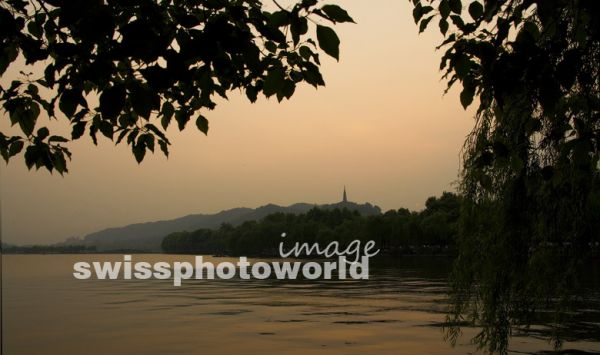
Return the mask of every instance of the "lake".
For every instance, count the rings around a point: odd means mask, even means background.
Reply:
[[[180,288],[172,286],[172,280],[78,280],[73,277],[73,264],[78,261],[123,261],[123,255],[4,255],[3,272],[4,354],[185,354],[189,353],[220,354],[240,353],[255,354],[399,354],[464,354],[476,351],[468,342],[476,329],[464,329],[465,335],[454,348],[443,340],[442,325],[447,307],[446,296],[450,260],[442,257],[404,257],[399,260],[371,265],[370,280],[303,281],[299,280],[185,280]],[[577,333],[563,348],[600,353],[600,296],[596,288],[591,288],[582,307],[581,329],[592,329]],[[547,341],[534,336],[515,336],[509,349],[516,352],[538,352],[553,349]],[[134,261],[193,261],[193,256],[147,254],[133,256]],[[216,263],[238,259],[204,257]]]

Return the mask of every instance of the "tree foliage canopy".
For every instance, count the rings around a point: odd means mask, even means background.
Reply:
[[[348,13],[337,5],[319,5],[317,0],[301,0],[288,10],[273,2],[274,12],[267,11],[261,0],[7,0],[0,3],[0,75],[4,76],[8,68],[22,58],[29,73],[24,72],[7,87],[0,87],[0,103],[13,125],[20,127],[21,134],[9,136],[0,133],[0,152],[6,161],[25,150],[25,162],[28,168],[43,167],[63,173],[67,171],[67,160],[71,155],[64,143],[81,138],[87,131],[96,145],[96,135],[101,134],[118,143],[124,141],[129,144],[137,161],[141,163],[147,150],[154,151],[156,145],[167,155],[169,142],[164,132],[173,120],[181,131],[190,120],[194,120],[197,128],[206,134],[209,126],[203,112],[215,108],[215,96],[226,98],[229,91],[242,90],[251,102],[255,102],[259,94],[276,97],[279,101],[292,96],[298,83],[304,82],[317,87],[325,84],[319,69],[319,50],[339,59],[339,39],[328,23],[354,22]],[[53,134],[40,121],[45,114],[52,119],[68,119],[72,130],[70,138]],[[317,42],[311,39],[308,27],[316,27]]]
[[[441,66],[449,87],[456,83],[463,84],[459,99],[465,108],[479,99],[475,127],[464,145],[461,190],[465,202],[459,255],[453,278],[454,309],[451,319],[455,325],[467,318],[483,328],[475,341],[492,352],[506,353],[509,337],[515,328],[531,324],[540,309],[556,310],[556,344],[560,345],[560,327],[564,324],[567,310],[590,245],[598,242],[599,217],[597,202],[600,128],[600,2],[592,0],[488,0],[482,1],[440,0],[414,0],[414,18],[421,32],[435,20],[444,36]],[[448,334],[455,339],[460,331],[455,326]]]
[[[216,230],[202,229],[191,232],[185,231],[170,234],[162,240],[162,250],[168,253],[210,254],[245,256],[252,255],[279,256],[278,247],[281,241],[288,251],[295,243],[318,243],[322,249],[334,241],[344,248],[357,239],[366,242],[372,239],[383,254],[442,253],[447,254],[453,250],[460,210],[460,199],[456,194],[444,192],[442,196],[428,198],[424,211],[416,212],[405,209],[391,210],[383,214],[365,216],[355,210],[340,206],[333,208],[322,208],[316,207],[303,214],[281,213],[273,213],[258,221],[248,221],[236,226],[225,224]],[[280,237],[282,231],[287,233],[285,240]]]

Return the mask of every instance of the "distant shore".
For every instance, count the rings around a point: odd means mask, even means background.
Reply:
[[[130,249],[106,250],[97,250],[93,247],[75,246],[5,246],[2,251],[2,254],[9,255],[19,254],[20,255],[28,255],[77,254],[166,254],[189,255],[206,255],[206,253],[197,253],[192,251],[175,253],[169,252],[150,251]],[[454,256],[454,248],[438,246],[421,246],[419,247],[413,247],[401,248],[393,250],[382,250],[379,255],[386,257],[407,256],[445,256],[450,257]],[[272,258],[281,256],[276,253],[265,253],[257,254],[251,253],[243,255],[239,255],[230,253],[220,253],[211,255],[215,257],[235,257],[244,256],[258,258]],[[306,256],[312,258],[315,256]]]

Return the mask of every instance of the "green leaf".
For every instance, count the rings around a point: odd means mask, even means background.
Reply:
[[[131,102],[133,110],[140,116],[144,118],[149,119],[153,108],[155,103],[155,98],[153,92],[146,88],[140,85],[133,87],[131,94]]]
[[[109,119],[112,119],[117,117],[125,106],[126,94],[125,89],[123,85],[116,85],[104,90],[100,96],[99,101],[100,105],[99,110],[103,116]]]
[[[325,85],[323,78],[320,72],[319,71],[319,67],[318,67],[312,63],[306,63],[304,64],[305,68],[306,69],[302,71],[302,73],[304,80],[315,87],[317,87],[320,85]]]
[[[41,141],[45,139],[45,138],[49,136],[49,132],[48,128],[44,127],[43,127],[39,129],[38,128],[37,135],[37,139]]]
[[[167,129],[171,120],[172,117],[175,111],[174,107],[169,101],[165,101],[163,104],[161,112],[162,113],[161,124],[164,129]]]
[[[190,119],[191,114],[188,111],[181,109],[175,113],[175,118],[178,124],[178,127],[180,131],[184,129],[186,124]]]
[[[447,0],[442,0],[439,5],[438,9],[442,18],[446,19],[449,15],[450,14],[450,10],[449,1]]]
[[[280,27],[288,25],[290,22],[290,13],[287,11],[282,10],[280,11],[275,12],[270,16],[269,20],[270,24],[275,27]]]
[[[119,134],[115,144],[119,144],[122,141],[129,131],[128,129],[123,129],[120,134]]]
[[[462,31],[466,30],[465,29],[465,24],[463,20],[460,16],[456,15],[451,15],[450,17],[455,26]]]
[[[168,140],[163,132],[158,129],[155,125],[149,123],[144,126],[151,132],[152,132],[163,140],[167,141],[168,143]]]
[[[64,174],[62,173],[68,172],[66,160],[64,156],[63,151],[58,151],[53,154],[52,153],[51,159],[53,167],[62,175]]]
[[[473,64],[469,57],[463,54],[460,54],[453,64],[454,69],[458,78],[462,79],[466,77],[469,73]]]
[[[272,41],[268,41],[265,43],[265,47],[269,52],[273,53],[276,53],[277,49],[277,45]]]
[[[449,2],[450,10],[455,13],[459,15],[461,14],[462,10],[462,4],[461,0],[449,0]]]
[[[429,23],[432,19],[435,16],[430,16],[430,17],[423,19],[420,24],[419,29],[419,33],[422,33],[427,27]]]
[[[355,23],[355,22],[349,15],[347,11],[336,5],[324,5],[321,9],[329,18],[335,22],[339,22],[341,23],[346,22],[350,22]]]
[[[48,142],[54,142],[65,143],[70,141],[66,138],[61,136],[53,135],[48,140]]]
[[[14,61],[15,61],[18,56],[19,53],[18,48],[20,48],[16,45],[10,45],[6,47],[3,47],[0,51],[0,75],[3,75],[6,70],[10,64]]]
[[[27,148],[24,156],[26,165],[29,170],[33,167],[38,160],[39,153],[38,148],[36,145],[29,145]]]
[[[531,21],[526,21],[523,26],[523,30],[528,32],[534,40],[538,40],[540,36],[540,32],[538,26],[534,23]]]
[[[285,80],[283,87],[281,91],[283,96],[288,99],[290,99],[294,93],[295,91],[296,84],[291,80]]]
[[[36,21],[29,21],[27,25],[28,32],[32,35],[37,38],[41,38],[43,34],[43,30],[41,25]]]
[[[253,103],[257,101],[258,90],[253,86],[250,86],[246,87],[246,95],[252,104]]]
[[[155,142],[155,138],[152,134],[148,133],[143,135],[139,138],[144,140],[147,147],[151,152],[154,152]]]
[[[21,114],[16,117],[18,121],[20,127],[23,132],[28,136],[32,134],[38,117],[40,113],[40,109],[38,104],[32,101],[21,111]]]
[[[131,130],[127,138],[127,143],[130,144],[134,144],[136,138],[139,133],[139,130],[135,129],[137,130]]]
[[[73,140],[79,139],[83,134],[84,133],[87,122],[83,121],[82,121],[75,123],[73,126],[71,135]]]
[[[8,157],[12,157],[16,155],[21,152],[24,146],[24,142],[21,140],[17,140],[10,145],[8,152]]]
[[[418,24],[423,15],[423,7],[420,2],[414,7],[413,12],[413,17],[415,24]]]
[[[81,93],[75,90],[69,89],[64,91],[60,98],[59,105],[60,110],[69,118],[70,118],[74,115],[76,110],[79,103],[82,98]]]
[[[334,30],[329,27],[317,25],[317,37],[320,48],[326,53],[334,58],[339,61],[339,47],[340,41],[337,35]]]
[[[37,86],[33,84],[29,84],[26,91],[27,92],[31,95],[33,96],[37,96],[39,94],[39,90]]]
[[[429,13],[434,10],[432,6],[425,6],[424,8],[423,6],[422,12],[423,16]]]
[[[441,20],[440,18],[439,24],[440,32],[445,35],[448,30],[449,26],[449,24],[447,20],[443,18]]]
[[[267,98],[279,92],[283,86],[285,78],[285,71],[281,68],[277,68],[270,71],[265,79],[263,87],[263,92]]]
[[[162,140],[158,140],[158,143],[161,150],[166,157],[170,156],[169,155],[168,147],[168,143]]]
[[[484,9],[482,4],[477,1],[473,1],[469,6],[468,10],[470,15],[473,19],[474,20],[478,20],[483,14]]]
[[[290,30],[294,44],[295,45],[297,45],[300,39],[300,36],[304,34],[308,31],[308,24],[306,18],[302,17],[298,18],[296,18],[292,21],[290,26]]]
[[[125,112],[119,115],[117,122],[119,127],[128,127],[133,126],[136,124],[137,120],[137,116],[135,113],[128,110],[128,111]],[[113,123],[114,121],[112,120],[107,120]]]
[[[299,49],[299,53],[302,58],[306,60],[309,60],[312,56],[313,53],[312,53],[311,49],[306,46],[301,46]]]
[[[102,120],[99,124],[99,129],[102,134],[106,137],[112,140],[114,132],[114,128],[113,124],[106,120]]]
[[[183,14],[177,18],[182,26],[189,29],[199,25],[201,22],[197,15],[195,16],[191,14]]]
[[[96,125],[92,124],[90,127],[89,132],[90,137],[91,137],[94,144],[95,145],[97,145],[97,139],[96,135],[98,130],[98,128]]]
[[[142,162],[145,156],[146,150],[145,140],[143,139],[138,139],[137,143],[133,144],[132,145],[132,151],[136,160],[138,164]]]
[[[209,127],[209,123],[207,119],[204,116],[200,115],[199,116],[196,120],[196,125],[198,129],[206,135],[207,135]]]

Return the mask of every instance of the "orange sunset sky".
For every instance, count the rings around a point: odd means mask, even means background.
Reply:
[[[240,93],[231,93],[229,101],[221,100],[214,111],[204,113],[211,123],[208,137],[197,131],[192,121],[184,132],[179,132],[173,124],[167,133],[173,144],[169,160],[160,153],[147,156],[142,165],[137,165],[127,145],[116,146],[102,137],[95,148],[87,135],[69,146],[73,154],[69,172],[65,177],[42,170],[28,172],[21,157],[0,165],[3,240],[18,244],[49,243],[111,227],[140,222],[174,218],[193,213],[212,213],[235,207],[256,207],[269,203],[287,205],[298,202],[331,203],[341,200],[342,188],[346,184],[349,200],[357,202],[371,202],[385,210],[405,207],[415,210],[421,209],[427,197],[452,189],[458,173],[460,148],[473,123],[473,112],[462,110],[456,88],[444,97],[445,84],[438,69],[441,53],[434,48],[442,40],[436,28],[420,35],[412,19],[412,6],[408,0],[348,0],[336,2],[348,11],[357,23],[335,26],[342,43],[339,63],[322,53],[322,70],[327,86],[316,90],[308,85],[300,86],[291,100],[278,104],[275,98],[252,104]],[[0,128],[7,131],[8,117],[4,112]],[[12,69],[1,82],[9,81],[17,70]]]

